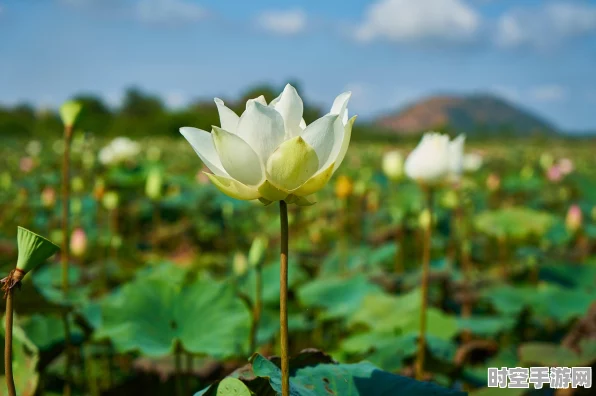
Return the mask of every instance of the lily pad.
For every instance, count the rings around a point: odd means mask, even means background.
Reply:
[[[404,334],[418,331],[420,322],[420,312],[421,296],[419,288],[402,296],[393,296],[385,294],[367,295],[359,308],[349,320],[349,324],[354,325],[362,324],[378,333],[399,333]],[[448,315],[436,308],[430,306],[427,310],[427,334],[446,340],[450,339],[457,334],[458,330],[457,320],[454,316]]]
[[[545,366],[553,367],[557,366],[561,367],[588,366],[596,361],[596,341],[592,340],[581,342],[580,346],[581,352],[579,353],[558,344],[539,342],[534,342],[526,343],[520,346],[519,350],[520,362],[528,364],[539,364]]]
[[[147,356],[163,356],[173,352],[178,341],[187,352],[197,354],[205,354],[218,358],[243,355],[247,349],[250,320],[249,314],[244,304],[236,296],[232,287],[226,284],[210,280],[199,280],[187,286],[174,285],[167,279],[137,279],[123,286],[118,294],[106,300],[102,307],[102,324],[95,335],[96,339],[110,339],[119,353],[138,351]]]
[[[422,382],[409,378],[389,373],[381,370],[369,362],[362,362],[354,364],[344,364],[324,363],[302,367],[292,371],[290,382],[290,395],[295,396],[340,395],[355,395],[378,396],[392,394],[401,394],[413,396],[432,395],[465,395],[465,393],[455,390],[441,387],[429,382]],[[281,393],[281,372],[278,366],[271,361],[256,353],[251,359],[252,367],[252,376],[238,378],[248,390],[260,396],[275,396]],[[216,395],[224,380],[194,395]],[[268,386],[263,380],[264,379],[268,382]]]
[[[359,307],[364,297],[370,294],[380,293],[382,290],[378,285],[371,283],[364,275],[360,274],[349,278],[339,276],[320,278],[316,279],[300,288],[298,294],[300,300],[304,306],[311,308],[320,308],[324,309],[321,319],[331,319],[346,318],[355,312]]]

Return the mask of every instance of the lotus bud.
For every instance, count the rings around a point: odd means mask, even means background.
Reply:
[[[59,251],[59,247],[49,240],[22,227],[18,227],[17,239],[18,251],[18,256],[16,268],[24,273],[26,273],[35,268]]]
[[[400,152],[396,150],[392,150],[384,154],[382,162],[382,169],[387,178],[393,181],[399,180],[403,177],[404,173],[404,161],[403,157]]]
[[[204,185],[209,183],[209,178],[206,174],[204,170],[199,170],[196,175],[196,180],[198,184]]]
[[[114,210],[118,207],[119,203],[119,196],[117,192],[113,191],[107,191],[103,196],[102,202],[105,208],[109,210]]]
[[[335,191],[336,197],[342,200],[348,198],[352,194],[353,190],[353,184],[350,178],[344,175],[340,175],[337,180],[335,187]]]
[[[81,103],[74,101],[67,101],[61,106],[60,111],[60,115],[63,123],[65,127],[73,127],[82,109]]]
[[[9,190],[12,185],[12,178],[9,172],[6,171],[1,174],[0,175],[0,186],[5,190]]]
[[[464,171],[469,172],[475,172],[479,170],[482,165],[483,161],[483,157],[479,154],[475,153],[468,153],[470,154],[465,154],[463,158],[463,167]]]
[[[99,201],[102,200],[105,193],[105,181],[100,178],[96,180],[93,191],[93,196],[94,194],[95,199]]]
[[[160,199],[162,190],[163,183],[163,179],[161,170],[157,168],[152,168],[149,172],[146,183],[145,190],[146,195],[152,200],[156,201]]]
[[[54,188],[47,186],[42,190],[41,195],[41,200],[42,204],[44,207],[49,209],[54,207],[56,203],[56,192]]]
[[[84,182],[84,180],[79,176],[77,176],[72,178],[71,182],[72,190],[74,193],[79,194],[83,192],[85,187]]]
[[[446,208],[450,209],[454,209],[458,204],[458,194],[453,190],[448,190],[442,195],[441,200],[441,204]]]
[[[526,180],[532,178],[534,175],[534,170],[531,166],[527,165],[525,166],[524,166],[520,172],[520,176],[521,178]]]
[[[56,243],[57,244],[61,244],[63,239],[63,234],[61,229],[54,229],[50,231],[50,239]]]
[[[583,217],[581,209],[576,203],[569,208],[567,213],[565,222],[567,230],[572,233],[576,232],[582,227]]]
[[[41,143],[37,140],[31,140],[27,145],[25,150],[28,155],[32,157],[38,157],[41,152],[42,148],[42,147]]]
[[[117,249],[121,247],[123,242],[122,237],[119,235],[112,235],[110,241],[110,245],[115,249]]]
[[[35,164],[32,158],[30,157],[24,157],[20,159],[19,166],[21,171],[25,173],[30,173],[33,169]]]
[[[81,199],[77,197],[72,197],[74,198],[71,198],[70,206],[70,210],[72,214],[76,215],[80,215],[82,212],[83,204]]]
[[[547,176],[548,180],[554,183],[561,181],[563,174],[560,169],[557,165],[554,165],[547,169]]]
[[[367,195],[366,203],[367,211],[371,213],[374,213],[378,211],[379,207],[379,193],[375,190],[371,190]]]
[[[546,170],[550,168],[554,163],[554,159],[552,155],[548,153],[543,153],[540,157],[539,162],[541,167]]]
[[[268,245],[268,241],[264,236],[259,236],[254,239],[248,254],[248,262],[250,266],[256,266],[263,260]]]
[[[244,275],[247,271],[248,269],[248,262],[246,256],[241,253],[237,252],[234,256],[233,261],[233,270],[235,275],[240,276]]]
[[[83,228],[79,227],[74,229],[71,235],[70,244],[70,250],[72,254],[76,257],[83,257],[87,249],[87,237],[85,232]]]
[[[355,195],[359,196],[363,196],[365,193],[367,189],[367,183],[363,180],[357,180],[355,184],[354,183],[353,191]]]
[[[563,175],[567,175],[573,172],[574,168],[574,165],[572,160],[568,158],[562,158],[558,163],[559,170],[560,170]]]
[[[500,187],[501,181],[499,176],[495,173],[491,173],[487,178],[486,183],[488,190],[492,192],[497,191]]]
[[[418,221],[420,228],[425,229],[429,228],[431,224],[431,214],[427,207],[426,209],[422,210],[419,215]]]
[[[86,149],[83,153],[81,158],[83,166],[86,170],[89,170],[93,168],[95,164],[95,154],[91,151]]]

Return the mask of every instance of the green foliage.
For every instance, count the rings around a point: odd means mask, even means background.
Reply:
[[[370,363],[364,362],[353,364],[339,364],[330,362],[327,356],[315,356],[319,359],[305,358],[300,362],[298,357],[294,360],[297,364],[290,363],[291,374],[290,383],[290,394],[294,396],[311,396],[327,394],[334,395],[361,395],[371,396],[393,394],[405,394],[413,396],[434,395],[465,395],[465,393],[447,389],[428,382],[421,382],[408,378],[382,371]],[[246,374],[237,373],[238,381],[226,379],[194,395],[201,396],[223,395],[223,389],[231,389],[241,395],[275,396],[281,392],[281,371],[275,363],[256,353],[251,359],[251,366]]]
[[[163,356],[173,352],[178,341],[185,351],[196,354],[206,354],[220,358],[243,355],[246,351],[248,339],[249,315],[247,310],[228,285],[210,280],[200,280],[187,285],[177,284],[166,278],[157,279],[141,278],[123,286],[121,290],[104,301],[101,308],[102,316],[101,326],[93,336],[97,339],[109,339],[119,353],[138,351],[148,356]]]

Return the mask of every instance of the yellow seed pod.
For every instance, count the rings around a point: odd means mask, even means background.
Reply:
[[[343,200],[347,198],[352,195],[353,191],[353,184],[351,180],[348,176],[342,175],[338,177],[335,186],[335,191],[336,197]]]
[[[239,252],[238,252],[234,255],[233,262],[233,270],[235,275],[240,276],[244,275],[248,270],[248,261],[245,255]]]
[[[117,192],[113,191],[108,191],[110,192],[106,192],[103,196],[102,202],[105,208],[109,210],[113,210],[117,208],[119,203],[119,196]]]
[[[419,225],[422,229],[426,229],[430,227],[431,225],[431,214],[429,210],[425,209],[420,212],[418,219]]]
[[[85,188],[84,181],[81,177],[77,176],[72,178],[71,183],[72,189],[74,193],[79,193],[83,192],[84,188]]]

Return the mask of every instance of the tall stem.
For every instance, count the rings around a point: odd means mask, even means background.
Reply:
[[[457,206],[455,212],[456,244],[460,250],[460,263],[463,276],[463,281],[464,299],[462,306],[461,316],[464,318],[470,317],[472,313],[471,286],[471,274],[472,270],[467,243],[466,227],[464,223],[465,220],[464,207],[462,203],[462,198],[461,187],[456,189],[457,197]],[[470,331],[466,330],[462,333],[462,339],[465,341],[469,341],[472,335]]]
[[[288,241],[289,237],[287,207],[287,203],[282,200],[280,204],[281,244],[280,267],[280,326],[281,360],[282,382],[282,396],[289,396],[289,351],[288,328],[288,312],[287,308],[288,288]]]
[[[65,295],[68,291],[69,286],[68,269],[70,252],[69,249],[69,218],[70,196],[70,149],[72,137],[72,127],[65,127],[64,132],[64,147],[62,169],[62,243],[61,252],[62,274],[62,285]]]
[[[426,227],[424,240],[421,287],[421,293],[420,324],[417,357],[415,365],[415,371],[416,379],[422,380],[424,375],[424,361],[426,342],[425,334],[426,332],[426,314],[428,302],[428,290],[431,254],[431,245],[433,217],[433,191],[431,187],[428,187],[425,191],[427,202],[427,209],[429,213],[429,222],[427,227]]]
[[[5,333],[5,374],[9,396],[16,396],[16,392],[12,367],[12,343],[13,321],[13,301],[14,291],[12,288],[7,291],[6,300],[6,315],[5,322],[6,326]]]
[[[69,239],[70,189],[70,150],[72,138],[72,126],[65,126],[64,133],[64,148],[62,170],[62,243],[61,254],[62,276],[62,283],[64,298],[67,298],[69,287],[69,261],[70,257],[69,244]],[[68,324],[68,314],[65,313],[64,321],[65,325],[65,347],[66,353],[65,382],[63,391],[65,396],[70,396],[71,392],[70,386],[71,376],[71,371],[70,367],[71,363],[70,331]]]

